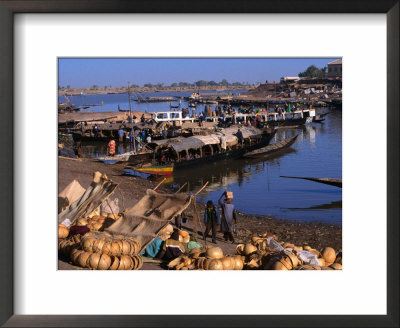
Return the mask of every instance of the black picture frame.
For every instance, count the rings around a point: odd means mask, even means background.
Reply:
[[[0,220],[0,257],[2,261],[0,268],[0,324],[9,327],[32,327],[36,326],[51,327],[106,327],[110,326],[125,327],[142,327],[159,326],[192,327],[202,326],[257,327],[267,326],[272,327],[332,327],[336,326],[349,327],[399,327],[399,257],[399,124],[399,0],[341,0],[337,1],[317,0],[276,0],[268,1],[246,0],[217,1],[207,0],[192,2],[180,0],[167,1],[163,0],[134,1],[114,0],[79,1],[69,0],[46,0],[38,1],[0,0],[0,106],[1,110],[0,129],[0,146],[5,156],[0,156],[0,202],[3,216]],[[105,315],[99,316],[81,315],[77,316],[61,315],[14,315],[13,280],[13,205],[18,199],[14,197],[13,176],[19,173],[14,171],[13,154],[13,76],[13,21],[15,13],[385,13],[387,18],[387,202],[387,315],[373,315],[367,316],[349,315],[345,316],[335,315],[279,316],[275,315],[237,316],[204,316],[200,315],[166,316],[111,316]]]

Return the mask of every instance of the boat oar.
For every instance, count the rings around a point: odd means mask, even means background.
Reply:
[[[153,189],[153,191],[157,191],[155,190],[158,189],[161,184],[166,180],[165,176],[162,181]]]

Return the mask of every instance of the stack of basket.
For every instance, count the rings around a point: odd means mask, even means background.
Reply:
[[[284,270],[290,270],[294,269],[301,270],[342,270],[342,256],[341,252],[337,254],[334,249],[330,247],[326,247],[320,251],[314,249],[309,246],[297,246],[291,243],[282,241],[278,242],[276,235],[266,233],[261,235],[252,237],[250,242],[246,244],[239,244],[236,249],[238,254],[244,256],[244,265],[245,269]],[[305,250],[315,255],[318,260],[318,264],[310,265],[303,263],[302,259],[298,256],[299,252]],[[272,237],[275,241],[275,245],[281,245],[280,249],[270,248],[268,241]]]
[[[59,246],[59,250],[62,255],[68,256],[75,265],[96,270],[136,270],[141,268],[143,264],[142,258],[139,255],[141,247],[140,243],[134,238],[126,237],[121,235],[113,236],[107,233],[97,232],[90,232],[81,237],[77,235],[69,238],[61,242]]]
[[[191,270],[195,269],[202,270],[243,270],[243,260],[242,256],[224,256],[223,252],[220,247],[216,247],[204,246],[202,249],[195,248],[187,255],[183,255],[171,261],[168,265],[168,269],[183,270]]]

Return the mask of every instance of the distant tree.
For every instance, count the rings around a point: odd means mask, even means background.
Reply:
[[[95,89],[95,90],[99,88],[98,85],[92,85],[91,89]]]
[[[267,81],[266,79],[265,84],[268,84],[268,80]]]
[[[213,81],[209,81],[208,84],[208,85],[213,86],[217,86],[218,85],[215,81],[211,80]]]
[[[297,75],[300,77],[314,77],[321,78],[326,76],[326,67],[325,67],[321,69],[317,68],[315,65],[311,65],[303,72],[301,72]]]
[[[105,84],[104,89],[107,90],[108,86],[106,85]]]
[[[67,85],[67,89],[70,89],[70,85]]]
[[[200,81],[196,81],[195,84],[195,85],[199,87],[206,86],[207,86],[208,82],[207,84],[207,81],[203,80],[198,80]]]
[[[179,84],[179,87],[186,87],[190,86],[190,84],[186,82],[179,82],[178,86]]]
[[[223,86],[225,86],[229,85],[229,83],[225,78],[223,79],[222,80],[219,84]]]
[[[177,83],[173,83],[169,86],[173,87],[177,87],[179,85]]]
[[[156,84],[157,88],[162,88],[164,85],[164,83],[158,83]]]
[[[153,84],[149,83],[147,83],[143,85],[145,86],[143,87],[152,88],[153,88]]]

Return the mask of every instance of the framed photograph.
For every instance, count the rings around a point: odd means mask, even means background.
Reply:
[[[0,250],[2,257],[0,323],[5,326],[196,326],[203,325],[224,326],[398,326],[398,165],[399,1],[336,4],[323,2],[217,3],[192,4],[153,2],[144,3],[101,1],[88,4],[63,1],[0,1],[0,13],[2,136],[2,149],[11,149],[1,159],[1,197],[4,213],[0,226]]]

